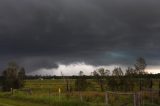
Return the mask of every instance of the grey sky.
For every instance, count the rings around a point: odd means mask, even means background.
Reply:
[[[111,65],[115,64],[124,65],[130,65],[134,64],[136,58],[140,56],[146,58],[148,65],[153,66],[160,66],[160,54],[159,56],[160,48],[160,6],[160,1],[156,0],[1,0],[0,5],[0,69],[3,70],[8,62],[14,60],[26,68],[27,72],[31,72],[43,68],[49,69],[52,68],[58,68],[58,63],[67,64],[71,64],[77,62],[84,62],[95,66],[100,65]]]

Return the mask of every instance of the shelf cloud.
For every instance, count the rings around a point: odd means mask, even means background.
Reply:
[[[62,67],[61,65],[69,66],[78,63],[85,63],[90,66],[94,67],[101,66],[110,66],[114,65],[125,66],[132,66],[134,63],[137,57],[144,57],[146,60],[149,67],[156,67],[160,65],[160,35],[160,1],[156,0],[86,0],[1,0],[0,5],[0,70],[3,71],[9,61],[15,61],[26,69],[27,73],[34,73],[38,70],[44,70],[55,69],[57,70]],[[160,72],[158,67],[156,73]],[[74,69],[72,73],[74,75]]]

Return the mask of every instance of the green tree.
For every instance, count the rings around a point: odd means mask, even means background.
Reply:
[[[110,72],[107,68],[106,70],[103,68],[99,68],[99,69],[93,72],[93,74],[95,77],[99,85],[100,85],[101,91],[104,91],[105,81],[106,80],[105,77],[110,75]]]
[[[108,80],[108,86],[110,89],[110,90],[114,91],[118,89],[117,85],[118,85],[117,79],[114,79],[116,78],[112,76],[112,78],[111,76]]]
[[[20,68],[18,72],[18,83],[19,87],[23,87],[24,86],[25,74],[25,69],[24,68]]]
[[[3,77],[3,84],[2,84],[4,92],[5,91],[10,91],[11,88],[15,88],[16,89],[20,88],[24,86],[24,82],[25,70],[23,69],[24,70],[20,70],[23,68],[20,68],[15,62],[11,62],[7,65],[9,66],[4,70],[2,75]],[[23,80],[22,77],[22,71],[23,73]]]
[[[121,68],[119,67],[117,68],[115,68],[112,72],[112,77],[109,81],[111,82],[108,82],[108,84],[110,87],[111,88],[114,90],[123,90],[125,82],[125,80],[123,80],[122,76],[123,78],[124,74]]]
[[[129,66],[127,70],[126,68],[126,71],[125,76],[126,76],[125,80],[125,84],[124,87],[125,85],[125,90],[128,91],[133,91],[135,85],[134,82],[135,84],[134,77],[135,73],[135,69],[134,69],[130,67]]]

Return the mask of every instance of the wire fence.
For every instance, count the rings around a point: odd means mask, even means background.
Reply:
[[[146,106],[146,104],[152,104],[150,105],[156,104],[159,106],[160,104],[160,99],[159,90],[151,89],[142,89],[142,91],[132,92],[114,92],[110,91],[102,92],[83,92],[62,92],[59,90],[58,92],[54,92],[50,89],[48,89],[47,94],[45,91],[45,95],[48,95],[49,101],[49,105],[52,100],[53,97],[55,97],[60,100],[58,101],[63,101],[64,97],[68,100],[77,99],[82,102],[94,103],[100,106]],[[34,95],[35,95],[36,92],[31,89],[24,89],[20,90],[17,90],[31,96]],[[16,90],[15,92],[12,88],[11,90],[11,94],[13,95],[16,94]]]
[[[124,92],[114,92],[108,91],[105,93],[106,105],[125,106],[129,105],[130,106],[145,106],[147,104],[154,105],[152,104],[157,104],[157,106],[160,105],[160,103],[157,101],[160,101],[160,99],[159,90],[149,89],[144,89],[141,91],[128,93]]]

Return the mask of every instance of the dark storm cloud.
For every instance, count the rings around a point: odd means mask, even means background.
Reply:
[[[0,48],[1,50],[0,55],[5,59],[1,59],[2,66],[3,68],[3,64],[11,60],[15,60],[24,66],[29,70],[35,70],[39,68],[46,68],[57,67],[57,63],[61,62],[66,64],[78,61],[84,61],[87,63],[96,65],[103,64],[132,64],[137,56],[141,56],[146,57],[150,65],[159,65],[160,63],[159,61],[160,57],[158,54],[160,51],[160,38],[159,33],[160,35],[160,2],[157,0],[0,0]]]

